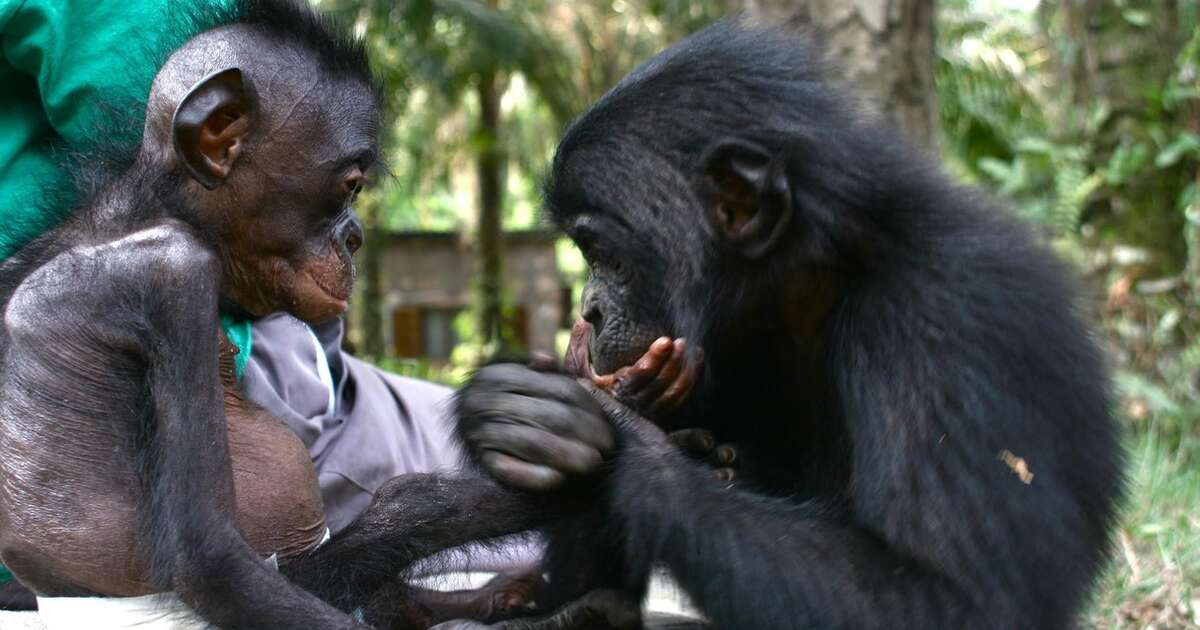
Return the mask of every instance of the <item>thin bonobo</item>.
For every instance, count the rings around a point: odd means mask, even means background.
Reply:
[[[542,517],[541,503],[480,478],[424,475],[403,476],[385,485],[363,517],[313,552],[327,532],[313,463],[302,443],[284,424],[243,399],[234,376],[233,350],[218,326],[220,312],[250,319],[283,310],[311,324],[326,321],[345,311],[355,275],[351,257],[364,238],[352,204],[378,154],[379,101],[364,51],[302,2],[241,1],[227,11],[199,17],[212,25],[171,54],[155,78],[148,100],[142,143],[123,168],[97,173],[108,162],[80,163],[96,185],[62,225],[33,241],[0,266],[0,299],[5,317],[0,342],[0,560],[39,597],[128,596],[171,591],[207,621],[224,628],[346,628],[363,626],[344,611],[388,605],[393,627],[424,627],[437,616],[394,584],[407,565],[444,548],[529,528]],[[279,572],[263,560],[274,553],[283,564]],[[384,586],[390,597],[371,599]]]

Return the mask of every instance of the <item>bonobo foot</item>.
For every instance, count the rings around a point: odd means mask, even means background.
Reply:
[[[642,630],[640,604],[619,591],[607,589],[600,589],[588,593],[582,597],[567,604],[549,616],[535,619],[526,618],[503,621],[492,625],[466,620],[456,620],[437,625],[432,630]]]
[[[451,591],[419,590],[418,600],[432,611],[439,620],[467,618],[489,622],[509,619],[532,610],[538,597],[543,593],[546,583],[539,570],[524,573],[500,573],[478,589]]]
[[[547,584],[540,572],[532,571],[525,573],[499,574],[480,588],[454,591],[441,591],[416,587],[399,580],[378,590],[363,611],[365,620],[374,627],[395,630],[421,629],[440,621],[455,619],[469,619],[492,622],[511,618],[530,611]]]

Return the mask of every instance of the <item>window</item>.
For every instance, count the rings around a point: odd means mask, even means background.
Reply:
[[[447,361],[459,340],[453,324],[463,309],[459,307],[399,307],[392,312],[393,344],[393,355],[400,358],[419,358],[437,361]],[[528,347],[528,314],[524,305],[512,309],[510,325],[514,342],[523,347]]]

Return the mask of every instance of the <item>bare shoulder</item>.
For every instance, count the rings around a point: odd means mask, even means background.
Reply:
[[[84,315],[136,309],[165,289],[187,287],[200,292],[217,289],[220,277],[218,257],[189,227],[179,221],[165,220],[108,240],[80,243],[64,250],[28,274],[13,292],[4,314],[5,326],[11,333],[31,324],[37,328],[43,327],[47,319],[60,312]]]

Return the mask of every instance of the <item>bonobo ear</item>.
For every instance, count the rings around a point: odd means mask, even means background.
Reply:
[[[193,178],[210,190],[219,186],[231,171],[234,164],[242,152],[246,138],[252,129],[255,110],[254,98],[244,82],[239,68],[229,68],[209,75],[198,82],[181,101],[174,114],[172,124],[175,151]]]
[[[792,199],[782,160],[757,143],[739,138],[726,138],[715,142],[706,149],[701,159],[701,178],[700,191],[706,206],[706,217],[719,237],[743,256],[750,259],[758,259],[769,253],[786,230],[792,216]]]

